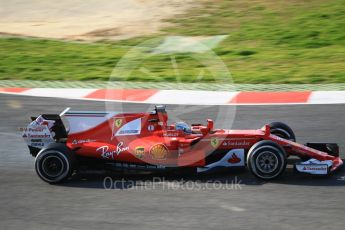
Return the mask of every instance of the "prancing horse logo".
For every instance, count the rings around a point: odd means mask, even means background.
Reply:
[[[115,125],[118,129],[122,124],[122,119],[116,119],[115,121]]]
[[[219,140],[216,138],[212,138],[211,140],[211,144],[214,148],[218,147],[219,143]]]

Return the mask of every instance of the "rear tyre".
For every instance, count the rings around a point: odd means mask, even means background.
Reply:
[[[294,133],[292,129],[287,125],[281,122],[273,122],[269,124],[270,128],[271,134],[275,135],[288,140],[296,142],[296,138]]]
[[[44,181],[48,183],[59,183],[70,177],[73,172],[74,168],[74,157],[73,152],[68,149],[64,144],[53,143],[46,148],[41,150],[38,154],[35,160],[35,168],[36,172],[40,178]]]
[[[247,158],[247,165],[251,173],[258,178],[265,180],[269,180],[274,179],[280,176],[285,170],[287,162],[287,159],[285,151],[282,147],[273,141],[263,140],[253,145],[249,151]]]

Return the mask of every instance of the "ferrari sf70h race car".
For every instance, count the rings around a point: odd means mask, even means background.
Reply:
[[[31,118],[32,122],[24,128],[22,135],[28,145],[31,155],[35,157],[35,168],[38,175],[43,181],[50,183],[58,183],[83,169],[98,168],[107,169],[150,170],[177,170],[189,168],[198,173],[203,173],[218,168],[240,168],[247,167],[253,175],[260,179],[267,180],[279,177],[285,170],[287,163],[287,158],[292,155],[301,158],[294,166],[296,171],[304,173],[323,175],[329,174],[342,166],[343,162],[339,156],[339,149],[336,143],[308,143],[304,145],[296,143],[294,132],[284,123],[276,122],[265,125],[260,129],[254,130],[235,130],[215,129],[213,120],[208,119],[206,125],[196,124],[188,125],[183,122],[168,124],[168,116],[164,106],[156,106],[152,112],[144,113],[88,112],[66,110],[59,114],[44,114]]]

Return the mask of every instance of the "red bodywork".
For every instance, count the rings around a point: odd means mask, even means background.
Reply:
[[[270,128],[266,124],[262,129],[254,130],[233,130],[213,129],[213,120],[208,120],[206,125],[191,125],[192,133],[187,133],[181,130],[176,130],[174,125],[167,125],[168,117],[165,112],[159,112],[155,113],[129,113],[117,114],[109,118],[105,121],[95,126],[83,131],[69,134],[67,138],[67,146],[81,156],[93,158],[105,159],[111,161],[138,164],[142,163],[175,167],[193,166],[202,167],[206,165],[206,157],[216,152],[226,152],[232,149],[243,149],[245,153],[256,143],[261,140],[271,140],[283,147],[288,155],[293,155],[312,158],[322,161],[327,160],[332,160],[333,164],[331,171],[333,171],[342,165],[343,163],[339,156],[333,156],[298,143],[284,139],[270,133]],[[138,119],[140,120],[140,133],[128,135],[115,135],[123,126]],[[75,115],[67,113],[63,116],[67,118]],[[236,154],[231,160],[236,162]]]

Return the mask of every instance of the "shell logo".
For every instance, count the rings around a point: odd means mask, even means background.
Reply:
[[[168,150],[166,146],[162,144],[158,144],[154,145],[150,150],[150,153],[152,157],[152,159],[157,160],[164,160],[166,159],[168,154]]]

